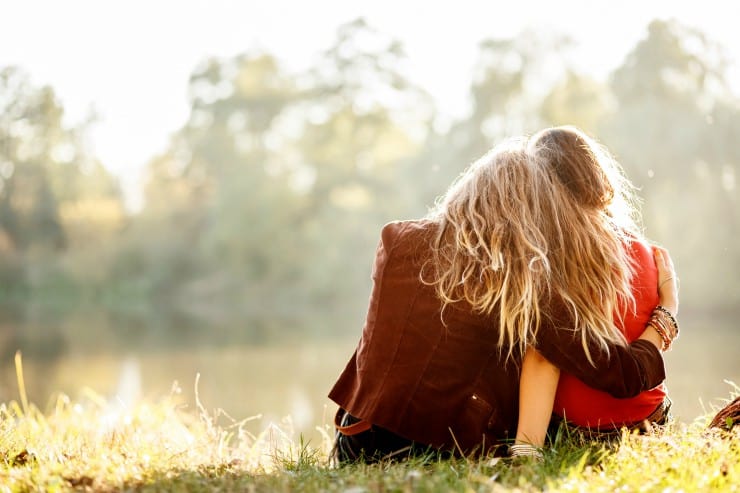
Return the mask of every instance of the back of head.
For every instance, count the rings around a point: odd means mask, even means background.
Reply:
[[[618,312],[617,306],[627,307],[635,305],[631,290],[632,265],[625,244],[639,236],[635,221],[636,215],[632,187],[625,177],[619,165],[604,148],[577,128],[568,126],[544,129],[529,140],[528,150],[534,162],[549,178],[550,186],[543,189],[540,197],[543,215],[540,220],[549,250],[548,259],[552,268],[549,291],[569,306],[589,358],[588,343],[594,341],[605,350],[607,342],[624,342],[622,334],[614,325],[614,315],[624,315]]]
[[[614,189],[605,169],[605,155],[600,159],[598,146],[586,135],[575,127],[564,126],[546,129],[533,136],[530,145],[537,155],[546,159],[548,166],[577,202],[584,208],[597,209],[605,209],[614,198]]]
[[[636,199],[633,186],[625,176],[624,171],[607,149],[576,127],[572,126],[561,126],[544,129],[529,139],[528,150],[546,170],[558,178],[558,183],[564,187],[578,206],[588,213],[606,213],[612,222],[620,229],[636,235],[638,231],[637,227],[638,215],[635,207]]]
[[[538,192],[543,183],[541,170],[534,166],[526,148],[526,139],[514,139],[501,144],[471,165],[452,186],[430,216],[440,224],[430,260],[425,269],[425,280],[436,287],[437,293],[445,305],[464,301],[477,312],[498,316],[500,329],[498,339],[499,347],[506,348],[510,356],[515,348],[521,348],[530,340],[540,321],[540,294],[549,271],[546,241],[539,227]]]

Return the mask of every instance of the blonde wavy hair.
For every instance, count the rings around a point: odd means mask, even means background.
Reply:
[[[436,236],[432,241],[431,256],[422,272],[423,280],[436,288],[437,295],[443,302],[442,317],[444,322],[444,308],[461,301],[467,302],[474,311],[489,315],[497,313],[499,320],[498,347],[507,348],[509,357],[516,347],[523,348],[533,337],[541,322],[541,295],[550,276],[547,239],[539,227],[541,220],[538,201],[538,184],[543,184],[543,170],[535,166],[527,151],[527,139],[512,139],[496,147],[470,166],[454,183],[428,217],[439,224]]]
[[[543,130],[529,139],[514,139],[496,147],[469,167],[451,187],[428,217],[440,225],[423,276],[431,270],[431,280],[424,281],[434,286],[444,308],[464,300],[477,312],[491,316],[497,314],[499,320],[498,347],[506,350],[508,359],[515,351],[522,355],[527,345],[534,344],[542,321],[557,299],[570,311],[573,332],[579,336],[589,361],[593,363],[590,347],[594,343],[608,353],[608,343],[625,344],[624,336],[613,324],[618,307],[634,306],[631,288],[633,269],[625,244],[639,238],[633,188],[626,179],[619,165],[606,150],[575,127],[557,127]]]

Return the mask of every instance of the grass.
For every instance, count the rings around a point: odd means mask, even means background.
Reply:
[[[705,429],[710,415],[688,424],[676,424],[646,436],[624,434],[618,444],[608,445],[589,443],[570,436],[559,436],[541,464],[525,459],[514,462],[495,458],[442,460],[421,458],[398,464],[355,465],[338,468],[330,464],[331,430],[327,425],[318,428],[323,439],[314,444],[292,434],[289,420],[250,434],[248,420],[238,421],[207,413],[196,400],[196,410],[189,410],[178,403],[177,393],[127,410],[90,392],[75,402],[62,395],[44,412],[26,400],[22,376],[19,370],[20,402],[0,403],[0,492],[55,491],[332,491],[348,493],[371,492],[450,491],[468,492],[527,491],[738,491],[740,487],[740,426],[729,433]]]

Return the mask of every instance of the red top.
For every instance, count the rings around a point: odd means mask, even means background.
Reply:
[[[554,406],[554,413],[577,425],[598,428],[626,425],[638,422],[650,415],[665,398],[665,388],[662,384],[650,390],[644,391],[632,398],[618,399],[604,392],[591,388],[571,374],[561,370]],[[628,248],[634,264],[633,293],[635,300],[635,311],[626,310],[622,325],[615,316],[615,324],[624,334],[628,342],[633,342],[642,334],[654,308],[660,303],[657,288],[657,268],[654,261],[652,248],[644,242],[634,240]]]

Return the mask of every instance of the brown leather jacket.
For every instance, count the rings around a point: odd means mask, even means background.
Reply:
[[[518,416],[519,356],[509,360],[497,349],[498,327],[497,316],[481,316],[462,306],[445,308],[443,325],[440,315],[441,304],[433,288],[420,281],[420,269],[429,251],[428,246],[436,230],[436,223],[429,221],[392,222],[383,228],[372,274],[374,283],[365,324],[358,347],[329,394],[330,398],[353,415],[418,443],[468,452],[477,448],[487,450],[514,436]],[[627,346],[613,346],[608,356],[596,347],[591,349],[595,362],[595,367],[588,362],[579,338],[575,337],[566,311],[553,305],[546,323],[539,330],[537,348],[553,364],[579,378],[590,386],[607,392],[616,397],[630,397],[660,384],[665,378],[663,360],[658,350],[648,341],[638,340]]]

